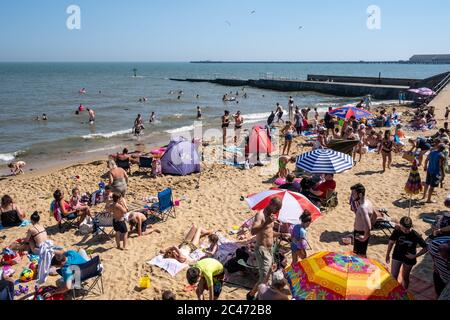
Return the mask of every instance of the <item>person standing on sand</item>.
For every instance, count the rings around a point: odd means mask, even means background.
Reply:
[[[224,114],[222,117],[222,122],[223,140],[223,145],[226,146],[227,142],[227,130],[230,124],[230,112],[226,110],[225,109]]]
[[[292,120],[293,116],[294,108],[294,104],[295,104],[294,100],[292,96],[290,96],[289,99],[288,103],[289,111],[289,120]]]
[[[284,124],[284,121],[282,119],[284,112],[282,106],[278,103],[277,102],[276,107],[277,123],[283,122]]]
[[[127,241],[128,237],[128,230],[127,225],[125,220],[125,216],[127,212],[127,210],[121,203],[122,196],[119,194],[113,194],[113,204],[112,208],[113,218],[113,227],[115,232],[116,232],[115,236],[117,247],[118,249],[122,250],[126,250]],[[121,240],[123,243],[123,249],[121,247]]]
[[[381,143],[378,150],[378,153],[382,155],[382,163],[383,169],[382,173],[385,173],[386,169],[386,162],[387,164],[388,169],[391,169],[392,158],[392,154],[394,147],[394,142],[391,136],[391,134],[390,130],[387,130]]]
[[[439,144],[438,148],[430,153],[425,162],[424,169],[427,173],[424,191],[423,199],[425,199],[428,193],[427,203],[435,203],[435,201],[431,201],[434,190],[443,182],[445,175],[445,159],[444,152],[447,147],[443,144]]]
[[[236,145],[240,142],[240,135],[244,121],[244,119],[242,116],[240,111],[237,111],[236,115],[234,116],[235,122],[235,136],[234,141]]]
[[[445,117],[446,122],[447,121],[449,117],[450,113],[450,106],[447,106],[446,108]]]
[[[272,111],[267,121],[268,128],[269,127],[271,127],[275,119],[275,115],[276,116],[274,111]]]
[[[365,187],[361,184],[355,184],[351,189],[351,197],[350,202],[351,210],[355,213],[354,232],[354,247],[353,252],[357,255],[363,257],[367,257],[367,250],[371,233],[371,228],[372,228],[370,216],[374,214],[374,210],[372,202],[366,198],[366,191]]]
[[[259,279],[252,290],[247,295],[247,300],[255,300],[255,297],[261,284],[267,284],[269,280],[269,277],[272,271],[273,263],[273,255],[272,253],[275,233],[273,229],[276,216],[282,208],[282,202],[280,198],[273,198],[267,207],[263,211],[256,214],[254,222],[251,229],[251,234],[256,237],[255,254],[259,272]]]
[[[109,160],[108,163],[108,167],[109,171],[108,175],[109,179],[109,185],[112,187],[113,193],[117,193],[122,195],[124,197],[127,189],[128,180],[128,176],[125,170],[121,168],[117,167],[117,165],[114,160]]]

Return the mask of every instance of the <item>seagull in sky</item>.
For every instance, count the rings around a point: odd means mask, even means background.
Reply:
[[[253,14],[257,12],[254,10],[250,13]]]
[[[231,24],[228,20],[226,21],[224,22],[227,23],[231,28]]]

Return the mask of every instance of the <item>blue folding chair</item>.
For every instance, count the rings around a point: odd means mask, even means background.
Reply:
[[[0,301],[10,301],[14,300],[14,284],[5,280],[0,280]]]
[[[155,204],[153,210],[155,212],[159,215],[162,221],[165,222],[167,221],[169,217],[176,218],[176,214],[175,207],[173,199],[173,192],[171,188],[169,188],[159,193],[158,194],[158,203]]]
[[[77,265],[80,269],[80,277],[79,281],[75,281],[72,287],[72,291],[73,299],[76,299],[75,290],[82,290],[82,300],[90,293],[94,293],[94,289],[98,286],[98,293],[103,294],[104,290],[102,277],[103,269],[99,255],[81,265]],[[58,274],[62,275],[61,269],[57,269]],[[93,280],[90,285],[86,282],[89,280]]]

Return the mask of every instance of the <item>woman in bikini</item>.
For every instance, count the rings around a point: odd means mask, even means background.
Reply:
[[[24,252],[30,252],[34,254],[38,255],[40,251],[40,247],[44,242],[48,240],[48,236],[46,231],[44,227],[39,224],[40,220],[40,216],[38,212],[34,212],[31,216],[30,221],[31,219],[32,226],[28,230],[24,239],[20,243],[16,243],[10,246],[13,250]]]
[[[394,147],[394,143],[391,134],[390,130],[387,130],[381,143],[378,152],[379,154],[381,151],[383,162],[383,174],[386,170],[386,161],[388,169],[391,169],[392,157],[392,152]]]
[[[0,213],[1,219],[0,221],[4,228],[15,227],[20,226],[25,218],[25,215],[17,204],[15,204],[12,198],[8,195],[4,195],[1,199]]]
[[[195,262],[190,258],[190,254],[195,251],[199,249],[198,247],[200,243],[201,238],[207,236],[210,243],[210,245],[205,251],[206,257],[210,257],[214,256],[218,249],[218,243],[219,239],[217,235],[216,236],[212,230],[207,230],[202,228],[198,228],[193,225],[182,243],[178,247],[174,246],[160,251],[165,259],[174,259],[181,263],[191,263]]]
[[[229,111],[224,111],[224,115],[222,117],[222,121],[223,139],[223,145],[226,146],[227,138],[227,130],[230,124],[230,120],[229,115],[230,115]]]

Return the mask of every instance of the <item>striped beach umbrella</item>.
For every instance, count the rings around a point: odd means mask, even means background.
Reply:
[[[329,149],[319,149],[304,154],[299,156],[297,160],[297,167],[309,173],[314,174],[335,174],[344,172],[353,168],[354,163],[352,157],[348,155]]]
[[[285,274],[291,289],[293,298],[297,300],[413,300],[413,298],[388,271],[381,263],[375,260],[363,258],[350,254],[344,254],[328,252],[320,252],[296,264],[292,265],[286,269]]]
[[[350,106],[346,106],[335,109],[333,111],[329,112],[330,115],[335,116],[342,119],[349,119],[353,116],[358,120],[360,119],[373,117],[374,115],[371,113],[363,109],[357,108],[354,106],[348,105]]]
[[[286,190],[276,189],[271,189],[257,194],[250,195],[245,199],[250,209],[257,211],[260,210],[264,210],[269,204],[272,199],[277,198],[281,199],[282,203],[282,207],[277,217],[278,220],[283,223],[298,224],[300,223],[300,217],[306,209],[310,213],[313,221],[317,220],[321,215],[320,209],[315,206],[308,198],[300,194]]]

